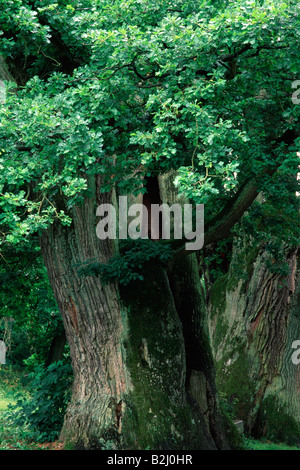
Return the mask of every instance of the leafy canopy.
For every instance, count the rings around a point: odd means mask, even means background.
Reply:
[[[0,0],[0,30],[0,53],[16,83],[7,82],[6,103],[0,107],[0,219],[2,244],[14,244],[28,240],[32,234],[45,229],[57,219],[67,225],[71,223],[73,207],[91,194],[91,181],[94,175],[101,175],[101,192],[109,191],[114,184],[120,192],[141,192],[143,177],[175,169],[177,191],[195,203],[205,203],[208,216],[214,216],[233,198],[248,179],[256,178],[265,200],[259,210],[260,217],[271,217],[276,227],[285,227],[282,237],[288,237],[295,243],[295,222],[298,212],[295,176],[298,168],[297,141],[280,139],[287,130],[298,132],[300,107],[292,102],[292,84],[300,76],[299,45],[299,5],[297,1],[250,0],[246,1],[150,1],[62,0],[52,1]]]

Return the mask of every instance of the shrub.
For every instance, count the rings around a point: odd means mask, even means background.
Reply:
[[[85,262],[80,266],[78,266],[78,275],[85,276],[94,275],[100,277],[103,284],[116,281],[123,285],[128,285],[131,281],[144,280],[143,271],[146,264],[155,261],[164,264],[168,262],[172,255],[171,246],[167,243],[155,243],[151,240],[138,239],[136,240],[122,240],[120,247],[120,254],[115,256],[109,260],[107,264],[102,264],[97,261],[93,260]]]
[[[34,353],[26,359],[23,360],[24,365],[26,366],[26,370],[29,372],[34,372],[35,368],[40,364],[39,359],[39,357],[37,353]]]
[[[31,432],[31,438],[39,442],[54,441],[58,436],[62,425],[66,407],[70,398],[70,394],[72,378],[71,364],[60,361],[46,367],[41,364],[37,365],[29,375],[30,398],[19,397],[15,405],[9,406],[9,416],[17,426],[28,425]]]

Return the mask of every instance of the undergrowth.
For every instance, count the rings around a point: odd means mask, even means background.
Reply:
[[[16,369],[7,366],[0,368],[0,450],[62,450],[64,445],[56,440],[52,442],[46,441],[44,432],[39,433],[37,428],[32,426],[32,422],[36,422],[36,417],[33,419],[26,419],[26,413],[30,415],[29,410],[34,414],[34,399],[41,391],[43,381],[40,382],[40,386],[35,389],[31,386],[36,382],[31,380],[32,376],[25,370]],[[262,450],[300,450],[300,448],[295,446],[289,446],[284,443],[273,442],[269,440],[257,440],[243,436],[244,449],[257,451]],[[53,366],[50,370],[49,381],[45,380],[48,388],[53,384],[53,379],[61,365],[61,364]],[[47,410],[41,399],[39,417],[46,416]],[[35,375],[36,381],[46,377],[45,369],[40,368],[40,375]],[[57,438],[58,434],[54,425],[48,437],[52,436]],[[20,399],[23,404],[27,403],[28,407],[23,408],[26,412],[22,412],[22,407],[17,405]],[[16,419],[13,419],[13,410],[18,410],[16,416],[20,416]],[[227,410],[234,419],[234,413],[231,408]],[[44,399],[47,395],[43,393],[40,395]],[[66,369],[62,369],[66,374]]]
[[[11,367],[0,369],[0,450],[23,449],[39,450],[49,448],[58,438],[62,423],[65,410],[69,397],[71,378],[70,365],[60,362],[49,365],[48,369],[42,365],[36,366],[33,371],[29,373],[25,370],[15,370]]]

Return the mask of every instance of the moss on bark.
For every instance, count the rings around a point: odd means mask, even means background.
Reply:
[[[189,400],[186,391],[186,365],[185,342],[181,323],[176,308],[166,272],[156,265],[148,268],[144,275],[145,280],[141,282],[136,282],[122,291],[122,296],[128,311],[128,336],[125,343],[126,361],[132,383],[132,390],[126,398],[126,411],[122,425],[124,431],[123,438],[125,448],[134,448],[138,444],[138,448],[151,449],[211,449],[216,448],[215,442],[205,427],[195,403]]]
[[[294,428],[294,418],[299,421],[299,398],[297,388],[298,378],[297,367],[291,363],[291,345],[293,340],[298,339],[297,332],[299,332],[295,318],[295,307],[299,281],[296,275],[296,249],[292,248],[286,250],[286,261],[290,269],[286,275],[268,270],[268,254],[264,252],[263,247],[240,247],[234,246],[233,259],[228,273],[217,280],[213,286],[209,304],[209,317],[210,333],[216,366],[216,381],[218,390],[228,400],[237,399],[236,411],[238,419],[243,419],[246,431],[251,435],[261,436],[265,430],[273,428],[274,416],[280,414],[286,417],[285,422],[289,423],[288,416],[291,424],[287,424],[287,439],[289,434],[289,427]],[[279,400],[276,413],[267,406],[265,401],[269,395],[277,396]],[[263,415],[265,424],[260,424]],[[242,271],[244,275],[238,276]]]

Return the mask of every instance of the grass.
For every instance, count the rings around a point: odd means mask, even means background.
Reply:
[[[283,443],[274,443],[269,441],[261,440],[245,439],[246,445],[247,450],[256,450],[254,451],[261,450],[300,450],[300,448],[298,447],[293,446],[289,446]]]

